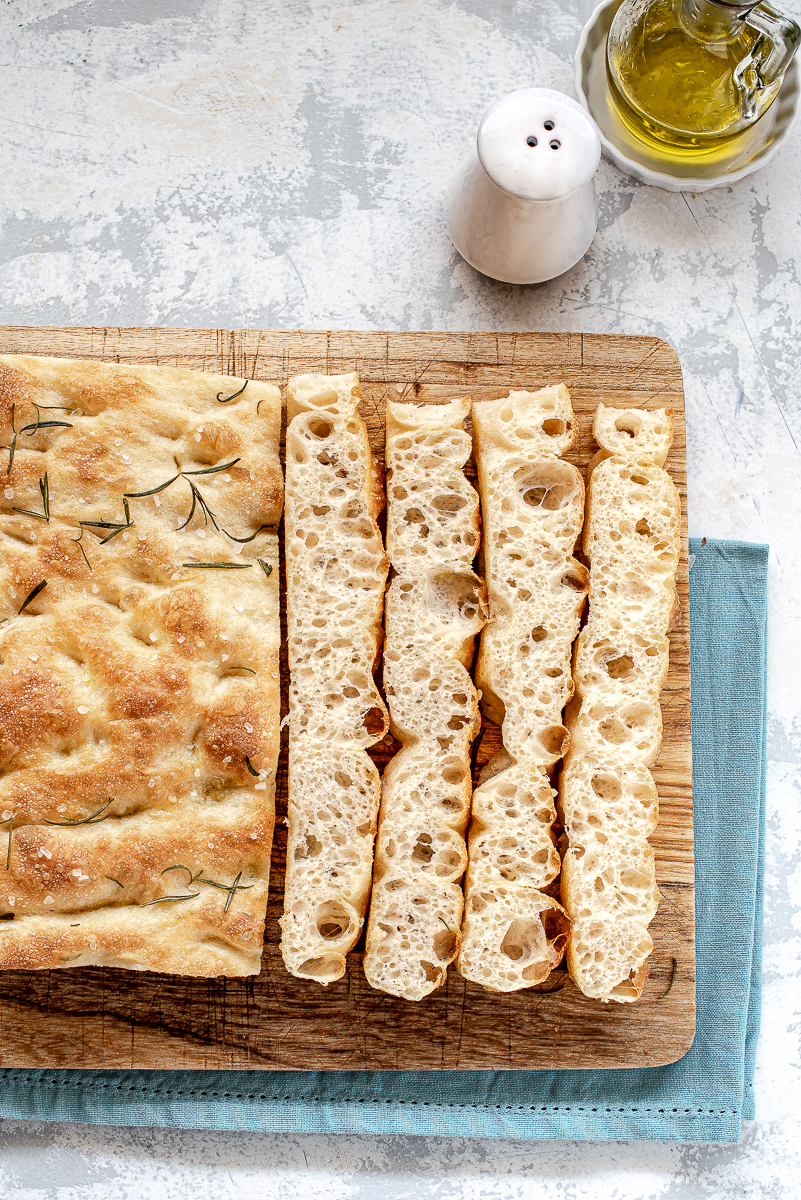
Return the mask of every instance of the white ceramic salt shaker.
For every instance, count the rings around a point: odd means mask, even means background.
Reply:
[[[578,262],[588,250],[595,233],[597,220],[593,179],[600,161],[601,145],[596,123],[578,103],[560,92],[542,88],[526,88],[511,93],[492,106],[481,121],[477,137],[477,153],[465,160],[450,185],[444,202],[447,231],[460,254],[479,271],[501,281],[518,284],[538,283],[562,274]]]

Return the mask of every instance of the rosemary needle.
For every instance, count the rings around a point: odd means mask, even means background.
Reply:
[[[24,600],[18,611],[20,615],[48,584],[48,580],[43,580],[34,587]]]
[[[245,759],[246,766],[248,770],[251,775],[258,778],[259,773],[254,767],[248,755]]]
[[[108,798],[105,804],[93,813],[86,817],[80,818],[67,818],[61,821],[54,821],[45,819],[45,823],[52,826],[71,827],[80,825],[97,823],[108,818],[112,814],[101,815],[113,802],[113,798]]]
[[[235,563],[220,561],[218,562],[209,562],[181,563],[182,567],[197,569],[250,569],[253,565],[249,563]]]
[[[454,932],[442,916],[438,916],[438,918],[443,924],[448,931],[448,932]]]
[[[218,392],[215,399],[220,403],[227,403],[235,399],[243,393],[248,384],[249,380],[246,380],[242,387],[237,391],[224,398],[222,392]]]
[[[269,577],[272,573],[273,568],[271,564],[260,558],[257,558],[257,561],[261,567],[265,575]]]

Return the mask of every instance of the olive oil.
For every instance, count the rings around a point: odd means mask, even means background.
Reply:
[[[710,0],[651,0],[646,4],[628,1],[618,12],[610,32],[607,50],[607,70],[612,92],[624,123],[635,135],[653,145],[655,140],[669,156],[701,155],[705,157],[724,152],[732,136],[747,128],[769,105],[779,90],[781,77],[766,86],[758,69],[765,38],[744,18],[748,15]]]

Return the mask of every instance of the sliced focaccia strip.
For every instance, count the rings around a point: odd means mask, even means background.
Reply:
[[[559,935],[549,939],[536,913],[559,911],[559,923],[567,919],[539,889],[550,885],[558,873],[559,859],[550,830],[556,815],[545,769],[554,765],[570,745],[562,714],[573,693],[571,652],[588,586],[588,571],[571,556],[583,521],[584,487],[577,469],[556,457],[573,443],[573,415],[568,390],[562,386],[535,393],[514,392],[509,398],[475,405],[474,424],[485,536],[484,555],[491,619],[483,633],[475,672],[485,715],[501,726],[504,752],[485,772],[484,779],[475,793],[466,884],[467,906],[458,968],[462,974],[492,990],[516,990],[541,982],[562,957],[566,925],[559,924]],[[527,929],[525,954],[517,935]],[[513,969],[512,959],[522,956],[526,960]]]
[[[605,626],[636,630],[644,636],[664,636],[670,627],[675,603],[675,579],[680,548],[680,502],[678,493],[668,474],[657,465],[611,457],[598,465],[593,472],[589,487],[588,514],[584,536],[584,550],[591,563],[590,604],[591,620],[602,619]]]
[[[565,752],[567,741],[560,716],[573,691],[570,654],[588,584],[587,570],[571,557],[583,520],[584,489],[579,471],[555,457],[554,444],[559,452],[571,444],[573,420],[568,391],[562,387],[539,393],[514,393],[514,402],[502,400],[476,404],[474,418],[484,530],[484,562],[492,619],[482,636],[476,668],[476,683],[482,693],[482,708],[490,719],[502,725],[504,746],[513,757],[538,766],[550,766]],[[531,438],[528,431],[555,419],[560,429],[555,440],[545,433]],[[558,416],[543,417],[543,410],[558,400]]]
[[[388,565],[376,519],[382,505],[380,482],[372,460],[366,428],[358,413],[359,389],[356,374],[337,376],[300,376],[288,381],[290,423],[287,432],[287,501],[286,508],[287,624],[290,677],[290,737],[302,734],[331,745],[368,747],[383,736],[387,727],[385,707],[372,677],[378,653],[385,581]]]
[[[290,750],[289,773],[291,799],[288,808],[288,850],[284,914],[281,919],[283,959],[293,974],[327,984],[341,977],[346,967],[346,956],[362,928],[372,871],[374,838],[380,794],[378,771],[365,752],[311,746],[300,737]]]
[[[464,834],[467,820],[470,773],[470,745],[479,725],[477,696],[466,668],[472,657],[473,641],[486,619],[485,588],[469,567],[478,543],[478,506],[461,471],[471,445],[462,427],[470,401],[455,401],[441,406],[389,405],[387,442],[390,547],[398,553],[392,564],[398,571],[387,597],[384,679],[394,734],[404,746],[385,772],[376,851],[375,875],[364,961],[365,975],[372,986],[417,1001],[440,985],[458,948],[463,899],[458,886],[467,862]],[[417,508],[430,524],[418,524],[415,539],[407,536],[413,484]],[[413,919],[408,912],[410,890],[414,897]]]
[[[667,638],[640,633],[636,628],[626,630],[615,627],[607,629],[597,615],[593,613],[593,621],[582,629],[576,644],[574,672],[582,698],[624,701],[632,696],[658,701],[669,666],[669,643]]]
[[[43,967],[90,963],[191,974],[258,973],[268,884],[279,713],[278,660],[279,634],[277,524],[281,512],[282,480],[278,456],[281,393],[272,385],[169,369],[30,358],[0,360],[0,410],[6,422],[8,469],[0,509],[0,814],[0,828],[7,837],[7,887],[0,902],[15,914],[5,929],[6,966]],[[62,953],[67,914],[71,952]],[[169,927],[170,945],[152,944]]]
[[[552,883],[559,873],[561,863],[550,831],[556,816],[550,782],[544,772],[517,764],[486,780],[474,791],[469,846],[469,870],[466,882],[468,889],[508,884],[525,885],[540,889]]]
[[[290,378],[288,389],[286,542],[288,655],[290,672],[290,730],[289,819],[284,915],[282,919],[282,956],[289,972],[327,984],[344,974],[347,954],[359,936],[369,892],[379,788],[377,772],[363,751],[381,738],[389,727],[386,709],[372,675],[378,657],[385,582],[388,565],[376,519],[383,505],[383,494],[371,454],[366,427],[358,412],[360,393],[356,374],[333,376],[309,375]]]
[[[484,584],[473,572],[439,568],[418,577],[397,576],[389,587],[386,604],[387,642],[384,655],[384,681],[394,736],[403,742],[438,738],[440,751],[459,750],[464,758],[480,724],[477,696],[464,664],[472,657],[473,638],[483,625],[485,613]]]
[[[511,991],[534,986],[544,981],[564,955],[570,921],[561,905],[549,896],[532,887],[509,885],[470,888],[467,895],[462,935],[463,942],[457,965],[462,975],[492,991]]]
[[[471,408],[469,398],[457,398],[444,405],[419,406],[389,401],[387,407],[387,471],[396,474],[388,486],[387,550],[395,570],[402,574],[414,573],[422,562],[470,565],[478,549],[478,494],[464,476],[463,469],[472,452],[471,438],[464,430],[463,423]]]
[[[619,409],[598,404],[593,423],[593,434],[597,443],[605,453],[631,459],[640,459],[663,467],[673,440],[674,424],[672,410]]]
[[[604,410],[595,421],[602,446],[615,449],[615,455],[600,462],[592,471],[584,546],[591,563],[589,619],[577,646],[574,667],[577,696],[568,720],[573,741],[562,779],[560,803],[569,843],[561,878],[561,897],[574,922],[568,953],[569,972],[586,996],[628,1002],[638,999],[647,976],[647,957],[653,947],[647,929],[659,903],[653,852],[647,840],[657,816],[656,790],[645,769],[654,763],[661,744],[662,722],[659,697],[668,666],[668,632],[675,603],[675,578],[679,555],[680,503],[670,476],[653,460],[665,461],[672,434],[671,415],[624,413],[619,418]]]
[[[383,790],[385,795],[391,791],[395,817],[414,822],[426,817],[438,827],[449,828],[464,832],[470,813],[471,785],[469,764],[465,761],[464,747],[450,748],[439,754],[436,770],[431,770],[430,745],[424,741],[403,748],[386,766],[383,776]]]
[[[656,884],[653,849],[646,839],[628,837],[624,831],[617,835],[600,831],[579,841],[574,836],[563,859],[561,885],[563,902],[574,920],[598,918],[611,922],[621,919],[639,919],[645,930],[658,909],[659,892]]]
[[[373,988],[413,1001],[421,1001],[444,982],[448,966],[457,954],[460,946],[460,929],[464,900],[461,888],[456,883],[435,883],[415,872],[411,874],[386,874],[373,888],[364,962],[367,979]]]
[[[658,819],[658,795],[651,773],[642,763],[623,762],[611,751],[604,755],[587,754],[573,757],[564,767],[560,781],[560,816],[570,840],[583,845],[586,839],[597,833],[623,835],[636,839],[645,839],[655,830]]]
[[[629,1004],[639,999],[649,973],[648,959],[654,947],[651,937],[639,917],[633,917],[612,921],[602,917],[578,919],[573,923],[567,948],[566,959],[570,975],[586,996],[606,1002],[610,1000]]]

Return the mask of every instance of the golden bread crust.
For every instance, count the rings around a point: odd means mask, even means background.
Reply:
[[[0,967],[111,965],[198,975],[242,975],[259,971],[274,816],[274,774],[278,751],[279,687],[278,522],[283,490],[278,451],[280,392],[271,385],[249,381],[237,399],[227,400],[245,381],[155,367],[123,367],[83,361],[7,357],[0,360],[0,420],[4,416],[8,473],[0,477],[0,862],[0,910],[15,918],[0,925]]]

